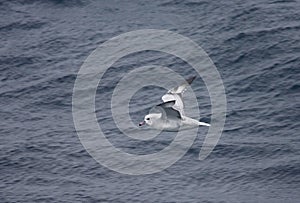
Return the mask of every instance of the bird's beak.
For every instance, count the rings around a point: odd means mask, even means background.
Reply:
[[[139,126],[145,125],[145,121],[141,122],[140,121]]]

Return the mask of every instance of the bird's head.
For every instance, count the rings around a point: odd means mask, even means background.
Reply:
[[[159,118],[160,120],[161,114],[154,113],[150,113],[152,114],[149,114],[144,117],[144,121],[140,122],[139,125],[140,126],[142,126],[146,124],[150,126],[152,126]]]

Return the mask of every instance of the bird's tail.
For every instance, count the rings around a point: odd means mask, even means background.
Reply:
[[[190,126],[210,126],[210,124],[203,122],[201,122],[195,119],[184,116],[182,119],[183,124]]]
[[[198,125],[201,126],[210,126],[210,124],[204,122],[200,122],[199,120]]]

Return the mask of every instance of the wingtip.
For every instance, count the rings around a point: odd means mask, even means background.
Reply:
[[[196,77],[197,76],[193,76],[191,77],[186,80],[188,83],[189,84],[191,84],[194,80]]]

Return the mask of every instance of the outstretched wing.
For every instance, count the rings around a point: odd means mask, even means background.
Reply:
[[[173,101],[169,101],[164,103],[162,103],[156,106],[157,109],[162,113],[162,117],[161,118],[165,120],[168,119],[174,120],[175,119],[180,119],[182,118],[180,112],[173,108],[173,107],[175,103],[174,99]]]
[[[165,102],[171,101],[175,101],[175,103],[173,107],[175,110],[179,111],[180,115],[182,116],[186,115],[184,113],[184,104],[183,100],[182,95],[186,89],[189,84],[191,84],[196,77],[197,76],[195,76],[188,78],[184,83],[177,87],[170,89],[166,94],[162,96],[162,100]]]
[[[193,82],[196,77],[197,76],[195,76],[188,78],[184,83],[174,88],[170,89],[167,93],[178,94],[183,94],[187,87],[189,85]]]

